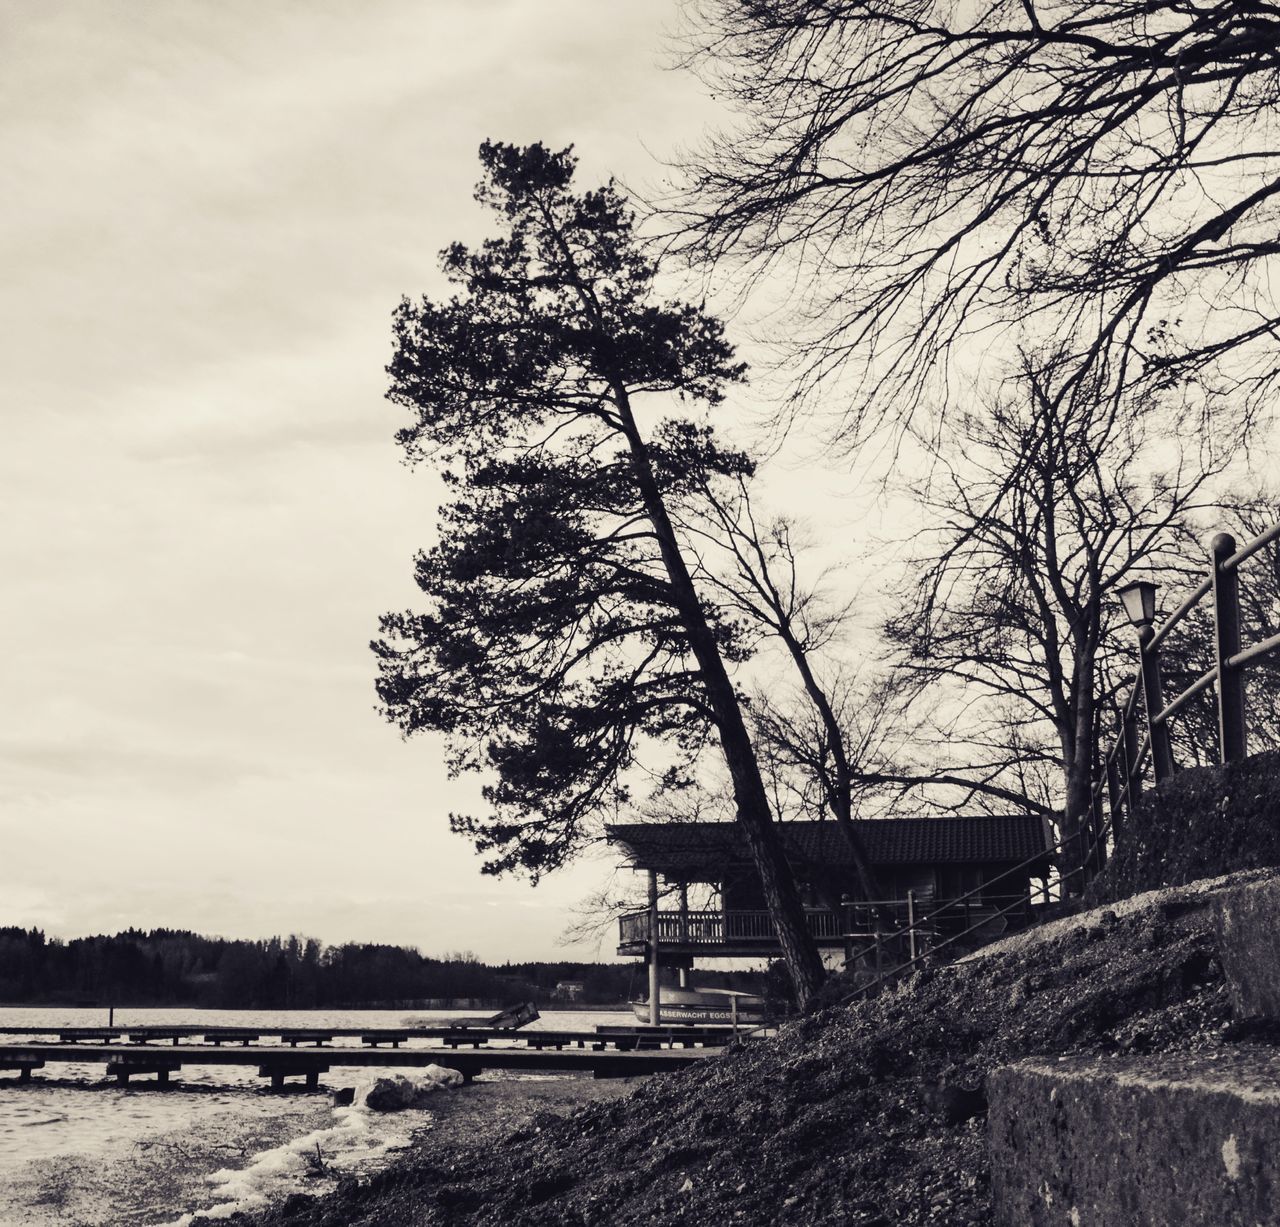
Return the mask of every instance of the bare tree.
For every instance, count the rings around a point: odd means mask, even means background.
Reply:
[[[1265,0],[989,0],[959,5],[942,0],[693,0],[689,60],[741,120],[686,157],[687,190],[671,205],[680,243],[697,258],[741,263],[758,275],[780,261],[797,263],[813,325],[800,340],[802,398],[838,375],[853,377],[846,431],[915,409],[960,352],[994,344],[1000,328],[1015,321],[1027,336],[1071,338],[1070,361],[1056,367],[1068,393],[1077,380],[1091,379],[1099,393],[1120,400],[1133,380],[1206,379],[1235,396],[1205,406],[1247,416],[1275,386],[1280,308],[1272,285],[1280,243],[1280,153],[1276,125],[1280,86],[1280,7]]]
[[[700,556],[699,576],[720,602],[780,648],[783,661],[752,691],[749,712],[755,742],[775,798],[774,812],[835,821],[849,847],[865,898],[884,898],[852,818],[863,812],[886,813],[927,785],[960,808],[976,798],[1005,810],[1011,805],[1052,816],[1054,808],[1050,800],[1036,800],[1026,783],[1008,779],[1008,742],[993,765],[970,761],[963,770],[950,763],[922,761],[918,752],[925,740],[938,735],[932,708],[917,679],[903,671],[891,673],[846,665],[844,648],[852,604],[831,597],[835,584],[825,575],[805,584],[800,575],[802,558],[795,524],[784,517],[765,519],[756,510],[748,481],[701,483],[697,518],[681,527],[709,546]]]
[[[953,785],[957,776],[1016,792],[1030,788],[1025,803],[1041,810],[1052,795],[1062,797],[1064,836],[1075,836],[1089,808],[1100,725],[1133,670],[1132,635],[1115,598],[1117,588],[1139,575],[1159,577],[1172,592],[1186,584],[1201,555],[1196,542],[1197,516],[1214,506],[1211,483],[1230,461],[1230,444],[1220,453],[1193,435],[1179,442],[1177,408],[1149,396],[1129,397],[1124,416],[1095,414],[1087,388],[1075,402],[1050,396],[1039,380],[1045,360],[1026,360],[1022,378],[986,413],[958,414],[935,444],[931,474],[914,485],[914,494],[932,522],[919,537],[915,573],[902,589],[902,612],[888,619],[885,633],[898,652],[897,669],[936,704],[939,686],[954,697],[934,721],[963,768],[919,773],[918,786]]]
[[[862,842],[853,824],[853,784],[855,764],[846,741],[848,729],[819,673],[816,657],[839,634],[847,610],[825,602],[818,592],[800,582],[792,527],[784,518],[761,524],[753,505],[747,480],[699,483],[705,514],[702,527],[692,523],[687,531],[699,532],[727,557],[728,567],[708,569],[708,579],[728,606],[781,646],[798,681],[804,710],[781,719],[776,704],[760,695],[752,725],[776,758],[780,750],[797,767],[805,768],[821,799],[820,813],[828,813],[835,821],[848,847],[864,898],[877,901],[883,898]]]

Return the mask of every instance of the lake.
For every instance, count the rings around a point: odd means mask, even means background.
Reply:
[[[220,1216],[265,1205],[294,1191],[321,1192],[344,1176],[371,1171],[388,1162],[433,1122],[428,1108],[379,1115],[360,1106],[360,1092],[379,1076],[402,1071],[335,1068],[321,1079],[325,1088],[352,1087],[357,1091],[355,1107],[335,1109],[327,1095],[269,1095],[254,1066],[184,1066],[171,1089],[160,1092],[147,1077],[124,1089],[105,1082],[102,1062],[48,1064],[27,1087],[17,1085],[17,1074],[0,1074],[0,1227],[46,1227],[51,1224],[116,1227],[185,1223],[195,1210]],[[389,1028],[456,1017],[460,1011],[242,1011],[173,1009],[116,1009],[116,1026],[190,1023],[211,1026]],[[49,1007],[0,1007],[0,1038],[6,1026],[77,1027],[106,1025],[106,1010]],[[526,1029],[592,1030],[597,1024],[631,1024],[630,1012],[551,1011]],[[551,1076],[485,1073],[485,1081]],[[438,1091],[441,1095],[466,1094],[464,1089]],[[359,1046],[355,1037],[333,1042]]]

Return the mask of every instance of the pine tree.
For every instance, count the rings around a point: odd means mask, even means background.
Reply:
[[[722,445],[704,422],[680,415],[642,431],[640,414],[649,403],[720,405],[726,386],[744,377],[719,322],[696,305],[661,300],[654,283],[659,269],[637,238],[633,213],[614,184],[575,194],[572,151],[485,143],[478,199],[499,214],[502,232],[473,250],[456,243],[443,253],[443,269],[457,291],[446,301],[403,302],[396,315],[390,398],[413,415],[398,437],[410,460],[439,464],[451,495],[441,513],[440,542],[417,558],[417,581],[430,600],[427,611],[385,615],[377,652],[384,713],[407,733],[428,729],[444,734],[452,770],[485,770],[488,814],[451,819],[487,856],[490,873],[519,868],[535,876],[562,863],[593,836],[592,819],[627,796],[627,773],[639,762],[669,764],[715,735],[732,785],[736,815],[750,848],[800,1001],[809,999],[823,972],[778,835],[729,668],[749,655],[749,634],[701,591],[679,528],[707,481],[750,474],[748,457]]]

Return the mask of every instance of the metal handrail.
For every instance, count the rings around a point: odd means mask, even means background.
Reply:
[[[1141,679],[1139,675],[1130,692],[1129,697],[1125,703],[1123,711],[1126,718],[1132,715],[1136,712],[1139,697],[1141,693]]]
[[[1242,563],[1273,541],[1280,539],[1280,522],[1265,531],[1240,548],[1232,555],[1223,561],[1221,565],[1224,571],[1237,570]]]
[[[1237,668],[1280,650],[1280,633],[1255,644],[1230,657],[1227,663],[1231,668]]]
[[[1002,916],[1023,904],[1020,898],[1017,903],[984,918],[979,924],[971,926],[963,932],[955,934],[932,946],[930,950],[924,951],[896,966],[893,970],[861,987],[841,1000],[848,1003],[897,978],[904,970],[934,955],[940,950],[972,934],[979,928],[989,924],[991,919]],[[1081,863],[1070,871],[1072,875],[1087,867],[1098,847],[1104,844],[1112,828],[1114,815],[1109,816],[1091,845],[1089,851]],[[1052,847],[1061,847],[1070,837],[1063,837]],[[883,940],[888,941],[904,935],[905,931]]]
[[[1172,766],[1167,748],[1169,720],[1198,695],[1216,685],[1218,693],[1220,755],[1225,762],[1245,754],[1247,747],[1242,726],[1243,698],[1242,679],[1245,668],[1274,653],[1280,653],[1280,633],[1241,649],[1238,634],[1239,605],[1234,574],[1243,563],[1273,542],[1280,541],[1280,523],[1275,524],[1223,559],[1215,552],[1220,548],[1230,548],[1229,538],[1216,538],[1211,550],[1211,570],[1149,636],[1140,650],[1141,661],[1148,663],[1158,681],[1158,646],[1200,601],[1212,593],[1217,626],[1230,625],[1231,631],[1217,631],[1218,663],[1170,700],[1163,700],[1160,711],[1147,713],[1147,732],[1132,762],[1126,761],[1120,774],[1123,786],[1113,792],[1111,819],[1117,806],[1132,804],[1134,785],[1141,781],[1145,760],[1157,732],[1165,751],[1156,760],[1157,784]],[[1131,731],[1145,674],[1140,666],[1120,715],[1121,728],[1102,758],[1099,776],[1090,789],[1091,804],[1097,804],[1112,766],[1122,756],[1127,729]],[[1219,577],[1233,576],[1220,591]],[[1235,709],[1234,725],[1228,725],[1227,717]],[[1223,696],[1231,690],[1232,703]],[[1229,726],[1238,730],[1229,738]]]
[[[1215,683],[1218,677],[1219,669],[1214,666],[1167,704],[1162,711],[1153,717],[1153,723],[1160,724],[1164,723],[1194,697]]]
[[[930,950],[922,952],[895,966],[893,970],[862,986],[853,993],[843,999],[845,1004],[869,993],[874,989],[895,979],[906,969],[935,955],[940,950],[972,934],[979,928],[989,924],[991,919],[1000,917],[1023,905],[1020,899],[1017,903],[986,917],[980,925],[974,925],[960,933],[948,937],[932,946]],[[886,942],[893,939],[887,937],[882,940]]]
[[[1160,642],[1212,589],[1212,578],[1210,577],[1200,583],[1154,633],[1148,646],[1148,650],[1157,646]]]

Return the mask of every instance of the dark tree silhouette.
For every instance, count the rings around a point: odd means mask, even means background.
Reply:
[[[489,814],[451,819],[487,856],[490,873],[519,868],[535,876],[560,864],[595,833],[589,820],[624,799],[636,763],[672,768],[672,750],[692,754],[712,732],[723,752],[735,803],[800,1000],[807,1000],[824,975],[782,847],[729,668],[750,652],[743,630],[696,584],[676,522],[690,515],[702,484],[751,472],[746,457],[717,443],[709,427],[683,417],[642,428],[640,415],[648,402],[719,404],[725,386],[744,375],[717,321],[692,304],[661,301],[654,286],[657,269],[641,248],[627,204],[613,184],[577,195],[570,152],[485,143],[479,199],[501,217],[502,232],[473,250],[455,244],[444,253],[444,269],[457,291],[448,301],[404,302],[396,315],[390,398],[413,416],[398,436],[412,462],[428,458],[441,466],[452,496],[442,512],[440,542],[418,558],[417,581],[431,601],[427,612],[386,615],[376,648],[384,713],[407,733],[428,729],[445,735],[452,770],[486,770]]]
[[[455,953],[439,958],[426,957],[413,948],[358,943],[325,948],[317,940],[295,936],[257,941],[231,940],[174,930],[133,931],[60,941],[36,930],[0,927],[0,1004],[51,1003],[92,1006],[198,1005],[241,1009],[393,1006],[434,999],[480,999],[505,1007],[522,998],[553,1005],[559,980],[585,980],[585,1001],[616,1004],[629,998],[635,970],[627,964],[557,962],[487,965],[470,953]],[[751,989],[757,977],[751,973],[705,973],[716,983]]]

